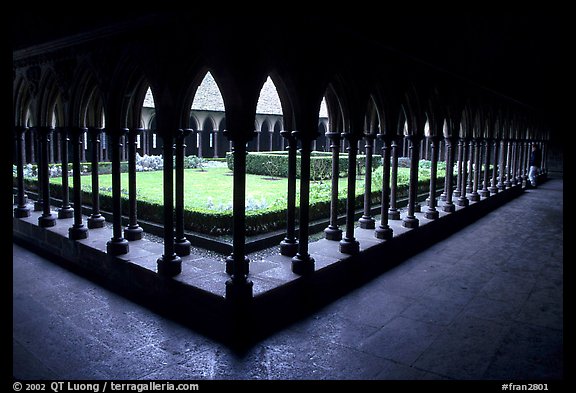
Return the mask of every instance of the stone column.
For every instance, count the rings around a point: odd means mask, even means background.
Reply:
[[[505,172],[506,178],[504,185],[506,188],[510,188],[512,186],[511,175],[512,150],[512,143],[509,139],[507,143],[506,164],[506,168]]]
[[[83,224],[82,211],[81,169],[80,164],[84,133],[88,130],[82,127],[70,127],[70,134],[72,138],[73,154],[73,186],[74,210],[74,224],[68,229],[69,238],[73,240],[86,239],[88,236],[88,228]],[[63,137],[67,139],[67,136],[63,135]]]
[[[249,139],[253,138],[255,134],[249,135],[235,135],[228,132],[229,138],[233,143],[233,149],[232,153],[234,156],[233,181],[233,251],[226,261],[227,272],[231,273],[231,277],[226,283],[226,299],[237,304],[246,304],[253,296],[253,285],[252,281],[248,279],[249,269],[249,260],[246,255],[245,247],[246,233],[246,220],[245,213],[246,191],[246,160],[247,150],[246,145]]]
[[[445,156],[444,157],[444,161],[446,164],[446,174],[444,184],[444,188],[442,193],[439,198],[440,201],[444,202],[446,201],[447,189],[450,185],[450,188],[452,185],[447,182],[447,173],[449,169],[448,166],[448,161],[449,161],[448,157],[449,153],[448,146],[448,138],[444,138],[445,149],[444,152]],[[441,142],[438,146],[442,146]],[[439,153],[441,153],[441,149],[440,148]]]
[[[490,176],[490,165],[491,161],[490,159],[491,153],[491,149],[492,141],[489,139],[485,139],[483,143],[485,153],[484,160],[485,158],[484,165],[483,186],[480,192],[481,197],[485,198],[490,196],[489,186]]]
[[[49,152],[50,140],[53,129],[52,127],[35,127],[40,137],[40,147],[39,151],[40,155],[40,160],[38,170],[40,187],[42,190],[42,215],[38,219],[38,225],[41,227],[50,227],[55,225],[56,219],[51,212],[50,205],[49,174]]]
[[[453,197],[460,197],[461,191],[461,187],[463,182],[462,171],[464,163],[463,158],[463,152],[465,147],[463,139],[459,139],[457,147],[458,151],[457,164],[457,181],[456,188],[453,192]]]
[[[474,160],[472,177],[473,183],[472,191],[470,196],[470,200],[475,202],[480,201],[480,195],[478,192],[478,186],[480,179],[481,168],[480,164],[481,156],[481,144],[479,138],[475,138],[471,143],[471,147],[474,143],[474,153],[473,162]],[[470,161],[472,162],[472,156]]]
[[[136,164],[137,142],[137,135],[142,132],[143,129],[139,128],[131,128],[128,132],[126,139],[127,140],[128,168],[129,196],[129,222],[127,226],[124,230],[124,236],[129,241],[133,241],[142,239],[143,230],[139,225],[137,221],[137,197],[136,193],[137,189],[136,176]]]
[[[101,151],[100,142],[100,135],[103,129],[95,127],[89,127],[88,132],[90,136],[91,147],[90,152],[91,158],[92,202],[92,212],[87,221],[87,225],[89,229],[96,228],[101,228],[104,226],[105,218],[101,215],[99,205],[99,171],[98,167],[99,161],[99,152]]]
[[[400,212],[397,208],[397,184],[398,162],[398,149],[399,149],[397,137],[393,137],[391,143],[391,153],[392,157],[391,166],[391,175],[390,206],[388,212],[388,220],[400,220]]]
[[[337,132],[327,132],[326,136],[331,141],[330,148],[332,152],[332,168],[331,191],[330,220],[328,227],[324,231],[325,237],[327,240],[340,241],[342,238],[342,231],[339,227],[337,222],[338,216],[338,200],[339,178],[339,162],[340,144],[341,134]]]
[[[62,180],[62,207],[58,209],[58,218],[61,219],[70,218],[74,216],[74,211],[70,205],[69,198],[69,191],[68,168],[68,143],[69,141],[67,129],[64,127],[58,127],[56,130],[59,135],[60,133],[61,151],[61,158]]]
[[[410,135],[406,137],[410,143],[409,149],[410,151],[410,177],[409,196],[407,216],[403,219],[402,226],[409,228],[417,228],[419,225],[419,221],[415,216],[416,209],[415,208],[418,189],[419,152],[419,148],[421,140],[421,137],[417,135]]]
[[[455,151],[454,153],[455,138],[447,137],[449,138],[445,138],[446,144],[446,174],[445,178],[446,192],[446,198],[442,210],[445,212],[451,213],[455,211],[455,206],[453,202],[453,191],[452,182],[453,184],[454,161]]]
[[[434,137],[429,137],[430,142],[431,154],[431,168],[429,198],[428,207],[425,213],[425,218],[430,219],[436,219],[439,217],[439,213],[436,207],[436,192],[437,172],[438,150],[438,137],[432,136]]]
[[[177,132],[176,136],[175,179],[176,183],[175,188],[175,221],[176,225],[175,236],[175,242],[174,246],[175,252],[178,256],[185,256],[190,254],[191,248],[191,243],[186,237],[184,231],[184,201],[185,197],[184,190],[184,158],[186,149],[185,138],[193,131],[190,129],[182,129]]]
[[[529,171],[530,151],[530,141],[525,141],[524,146],[525,153],[524,157],[524,161],[523,168],[524,166],[523,175],[523,180],[525,184],[527,184]]]
[[[303,275],[312,273],[315,268],[315,261],[310,255],[308,250],[309,236],[309,201],[310,179],[310,170],[311,162],[310,157],[311,153],[312,143],[316,136],[315,131],[313,131],[309,134],[298,131],[293,131],[293,136],[301,141],[301,159],[300,182],[300,201],[299,234],[298,251],[292,260],[292,271],[297,274]]]
[[[360,249],[359,244],[354,235],[355,213],[355,196],[356,174],[357,156],[359,136],[350,132],[342,134],[342,137],[348,140],[348,183],[346,208],[346,228],[344,237],[340,242],[339,249],[341,253],[353,255],[358,253]]]
[[[366,142],[365,147],[366,156],[365,161],[365,186],[363,210],[363,214],[359,221],[360,227],[364,229],[375,229],[375,221],[371,214],[371,193],[372,171],[372,165],[373,147],[375,136],[372,134],[365,134],[364,138]]]
[[[108,135],[108,149],[112,154],[112,159],[111,163],[112,171],[112,191],[113,225],[113,236],[107,243],[107,253],[113,256],[125,254],[129,252],[129,244],[122,234],[122,215],[121,192],[121,178],[120,161],[122,145],[121,138],[128,130],[124,128],[107,129]]]
[[[297,142],[296,140],[290,131],[283,130],[280,133],[283,138],[287,141],[288,157],[287,204],[287,224],[286,235],[280,244],[280,251],[282,255],[293,257],[297,254],[298,248],[298,241],[295,235],[296,205],[296,189],[297,177],[296,173],[297,167]]]
[[[218,134],[219,134],[218,130],[214,130],[212,131],[213,135],[213,149],[214,151],[213,156],[214,158],[218,158],[218,147],[219,141]]]
[[[30,210],[26,203],[26,199],[24,181],[24,157],[25,153],[24,148],[24,138],[26,127],[20,126],[16,126],[14,129],[15,133],[16,151],[17,181],[17,193],[16,208],[14,208],[14,217],[19,218],[30,217]]]
[[[463,138],[461,139],[462,145],[462,178],[460,194],[457,201],[458,206],[464,206],[464,207],[469,205],[469,200],[466,195],[467,194],[466,189],[467,167],[466,163],[469,161],[468,155],[467,140]]]
[[[500,172],[498,171],[499,165],[500,142],[497,138],[493,140],[494,150],[494,161],[492,173],[491,185],[489,189],[490,193],[493,194],[497,194],[499,190],[499,188],[497,185],[498,173]]]
[[[473,140],[469,140],[468,147],[468,161],[465,161],[465,165],[469,166],[467,171],[468,175],[466,178],[466,193],[472,193],[473,189],[474,167],[473,169],[474,157],[475,145]]]
[[[383,134],[379,134],[378,137],[383,141],[382,150],[383,171],[382,182],[381,205],[381,218],[380,223],[375,230],[375,238],[388,240],[393,238],[393,230],[388,223],[388,214],[390,191],[390,164],[391,154],[390,150],[391,138]]]

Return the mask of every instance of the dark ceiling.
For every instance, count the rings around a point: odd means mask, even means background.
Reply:
[[[405,54],[496,91],[533,107],[536,111],[549,117],[553,128],[561,129],[562,91],[567,84],[565,67],[568,50],[568,19],[560,13],[555,15],[537,14],[497,14],[483,15],[464,13],[460,15],[426,14],[410,15],[409,19],[395,18],[381,19],[381,15],[364,15],[360,17],[325,15],[305,15],[281,18],[263,15],[253,15],[247,19],[243,17],[244,22],[261,25],[264,35],[267,29],[282,28],[296,29],[304,25],[324,26],[328,29],[336,27],[378,42]],[[71,34],[143,16],[153,16],[158,13],[140,10],[136,11],[117,12],[112,15],[102,11],[89,12],[79,16],[56,14],[46,17],[47,13],[16,13],[12,17],[12,36],[13,50]],[[235,16],[220,16],[216,18],[198,18],[198,24],[205,24],[211,28],[224,29],[239,18]]]

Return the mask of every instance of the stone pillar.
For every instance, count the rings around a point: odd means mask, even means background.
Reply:
[[[472,193],[473,189],[473,184],[474,170],[473,165],[474,161],[474,157],[475,145],[473,140],[469,140],[468,147],[468,161],[465,161],[465,165],[469,166],[467,171],[468,175],[464,178],[468,179],[466,181],[466,193]]]
[[[429,198],[428,207],[425,213],[425,218],[430,219],[436,219],[439,217],[439,213],[436,207],[436,192],[437,172],[438,150],[438,137],[432,136],[434,137],[429,137],[430,142],[431,158],[431,168]]]
[[[17,193],[16,208],[14,208],[14,217],[19,218],[30,217],[30,210],[26,203],[26,199],[24,183],[24,157],[25,153],[24,148],[24,139],[26,127],[20,126],[16,126],[14,129],[15,133],[16,151],[17,181]]]
[[[375,229],[375,221],[371,214],[371,194],[372,172],[372,166],[373,148],[375,136],[372,134],[365,134],[365,142],[366,140],[365,149],[366,154],[365,163],[365,186],[363,210],[363,214],[359,221],[360,227],[364,229]]]
[[[418,190],[418,180],[419,158],[419,148],[421,137],[417,135],[406,136],[410,143],[409,149],[410,153],[410,177],[409,196],[407,216],[403,219],[402,226],[409,228],[417,228],[419,225],[419,221],[415,216],[415,207]]]
[[[468,162],[468,147],[467,140],[462,138],[461,140],[462,144],[462,178],[460,194],[457,201],[458,206],[464,206],[464,207],[469,205],[469,200],[466,195],[467,194],[466,189],[467,167],[466,163]]]
[[[446,198],[442,210],[445,212],[451,213],[455,211],[455,206],[453,202],[453,189],[452,185],[453,181],[454,156],[455,156],[454,148],[455,144],[455,138],[445,138],[446,146],[446,173],[445,180]]]
[[[398,162],[398,149],[400,148],[398,145],[398,138],[396,137],[392,138],[391,147],[391,153],[392,157],[391,166],[391,175],[390,206],[388,212],[388,220],[400,220],[400,212],[397,208],[397,184]]]
[[[497,186],[497,182],[499,170],[498,171],[499,165],[500,141],[496,139],[493,140],[494,152],[494,161],[492,173],[491,185],[489,189],[490,193],[493,194],[497,194],[499,190],[499,187]]]
[[[98,159],[101,151],[100,142],[100,137],[102,130],[101,128],[93,127],[89,127],[88,132],[90,136],[90,140],[91,144],[90,149],[91,162],[92,198],[92,212],[87,221],[87,225],[89,229],[96,228],[101,228],[104,226],[105,218],[101,215],[99,205],[99,171],[98,167],[99,161]]]
[[[328,132],[324,135],[331,141],[330,148],[332,152],[332,167],[331,190],[330,221],[328,226],[324,231],[325,237],[327,240],[340,241],[342,238],[342,231],[339,227],[337,222],[338,216],[338,200],[339,178],[339,162],[340,144],[341,134],[337,132]]]
[[[213,149],[214,151],[213,156],[214,158],[218,158],[218,147],[219,141],[218,134],[219,134],[218,130],[214,130],[212,131],[213,137]]]
[[[359,244],[354,235],[355,211],[355,196],[356,174],[357,156],[359,136],[350,132],[342,134],[342,137],[348,140],[348,183],[346,208],[346,228],[344,237],[340,242],[339,249],[341,253],[352,255],[358,253],[360,249]]]
[[[42,214],[38,219],[38,225],[41,227],[50,227],[55,225],[56,219],[51,212],[50,207],[49,174],[49,152],[50,140],[53,129],[52,127],[35,127],[40,137],[40,147],[39,151],[40,155],[40,160],[38,170],[40,187],[42,190]]]
[[[381,207],[381,218],[380,223],[375,230],[375,238],[388,240],[393,238],[393,230],[388,223],[388,214],[390,191],[390,180],[391,154],[390,150],[391,138],[383,134],[379,134],[378,137],[383,141],[382,150],[383,171],[382,182]]]
[[[61,153],[62,184],[62,207],[58,209],[58,218],[61,219],[70,218],[74,216],[74,211],[70,205],[69,198],[69,190],[68,167],[68,143],[69,141],[67,129],[64,127],[58,127],[56,130],[59,135],[60,133]]]
[[[226,283],[226,299],[237,304],[246,304],[253,296],[253,285],[252,281],[248,279],[249,269],[249,260],[246,255],[245,247],[246,233],[245,203],[246,201],[246,160],[247,150],[246,145],[250,137],[243,135],[234,135],[228,132],[229,138],[233,143],[233,149],[232,154],[234,155],[233,182],[233,251],[226,261],[227,272],[231,273],[231,277]],[[252,133],[252,139],[256,133]]]
[[[512,142],[509,140],[507,143],[506,164],[505,176],[506,180],[504,184],[505,188],[509,188],[512,186],[511,175],[512,150]]]
[[[287,224],[286,235],[280,244],[280,251],[282,255],[293,257],[297,254],[298,248],[298,241],[295,235],[296,205],[296,189],[297,177],[296,172],[297,168],[297,142],[296,140],[290,131],[283,130],[280,133],[283,138],[283,145],[285,139],[287,143],[286,147],[288,150],[288,169],[287,192]]]
[[[301,141],[301,159],[300,182],[300,206],[299,229],[299,236],[298,251],[292,260],[292,271],[297,274],[303,275],[312,273],[315,268],[315,261],[310,255],[308,250],[309,222],[309,200],[310,178],[310,170],[311,162],[310,157],[311,153],[312,143],[316,136],[316,129],[309,134],[298,131],[293,131],[293,136]]]
[[[439,198],[440,201],[444,202],[446,201],[447,189],[449,186],[453,186],[447,182],[447,173],[449,169],[448,166],[448,160],[449,162],[448,156],[449,152],[448,147],[448,138],[444,138],[444,143],[445,147],[444,152],[444,161],[446,164],[446,172],[443,191]],[[442,144],[442,143],[438,144],[441,148]],[[441,153],[441,149],[439,149],[439,153]],[[439,154],[439,157],[441,157],[441,154]]]
[[[481,143],[479,138],[475,138],[471,143],[471,147],[474,143],[474,151],[473,162],[474,160],[473,168],[473,172],[472,176],[473,184],[472,191],[470,196],[470,200],[475,202],[480,201],[480,195],[478,192],[478,186],[480,179],[481,168],[480,164],[481,156]],[[472,156],[470,161],[472,162]]]
[[[524,144],[525,156],[524,154],[523,175],[523,180],[525,184],[527,184],[529,171],[530,151],[530,141],[525,141]]]
[[[129,241],[133,241],[142,239],[143,230],[139,225],[137,221],[137,197],[136,193],[137,189],[136,178],[136,165],[137,143],[137,136],[144,130],[140,128],[131,128],[128,132],[127,137],[124,139],[127,140],[128,168],[129,196],[129,222],[127,226],[124,230],[124,236]]]
[[[80,164],[84,133],[88,130],[82,127],[70,127],[70,135],[72,138],[73,158],[73,176],[74,222],[68,231],[70,239],[74,240],[85,239],[88,237],[88,228],[83,224],[82,211],[81,169]],[[62,137],[68,139],[63,133]],[[62,151],[67,153],[67,149]]]
[[[456,188],[453,192],[453,196],[456,197],[460,197],[462,183],[463,181],[462,175],[463,161],[463,152],[465,147],[463,139],[459,139],[457,147],[458,151],[457,164],[457,181]]]
[[[193,131],[190,129],[178,130],[176,136],[175,179],[175,225],[176,223],[174,249],[176,254],[179,256],[185,256],[190,254],[191,248],[191,243],[186,237],[184,231],[184,158],[186,149],[185,138]]]
[[[122,225],[121,184],[121,178],[120,161],[122,145],[121,138],[128,130],[124,128],[107,129],[108,135],[108,149],[112,154],[112,159],[111,163],[112,171],[112,192],[113,226],[113,236],[107,243],[107,253],[113,256],[125,254],[129,252],[129,245],[127,240],[123,238],[122,231]]]
[[[517,156],[516,163],[517,167],[516,172],[516,183],[520,186],[524,185],[523,184],[524,152],[524,145],[523,141],[519,140],[516,142]]]
[[[483,186],[480,192],[481,197],[485,198],[490,196],[489,184],[490,178],[490,166],[491,162],[490,158],[491,154],[491,148],[492,142],[489,138],[483,141],[484,147],[484,153],[485,151],[484,159],[485,159],[484,163]]]

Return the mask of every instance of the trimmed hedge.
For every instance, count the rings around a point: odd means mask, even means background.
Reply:
[[[288,152],[280,151],[272,152],[251,152],[247,154],[246,161],[246,173],[251,174],[273,177],[288,177]],[[326,152],[312,152],[311,157],[311,180],[323,180],[331,178],[332,158],[332,153]],[[348,173],[348,157],[346,153],[339,156],[339,177],[346,177]],[[357,163],[360,173],[364,173],[366,157],[365,155],[358,155]],[[372,158],[373,170],[381,165],[381,157],[375,154]],[[233,153],[227,153],[226,157],[228,168],[233,171]],[[296,175],[300,179],[300,153],[297,154]]]

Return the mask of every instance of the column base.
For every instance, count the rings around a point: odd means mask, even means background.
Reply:
[[[469,199],[471,201],[476,202],[480,201],[480,196],[478,192],[472,192]]]
[[[464,197],[460,197],[459,199],[458,197],[457,204],[459,206],[465,206],[463,207],[469,206],[469,202],[468,198]]]
[[[234,270],[233,267],[235,262],[233,253],[232,253],[225,259],[226,265],[225,270],[228,275],[232,275]],[[249,262],[250,264],[249,258],[245,255],[244,260],[245,265],[244,270],[245,272],[249,272]]]
[[[414,212],[421,212],[421,207],[420,203],[416,202],[414,205]]]
[[[512,184],[512,182],[510,181],[506,181],[504,184],[504,186],[506,189],[511,188]]]
[[[296,255],[298,250],[298,240],[285,238],[285,239],[280,242],[280,251],[281,255],[292,257]]]
[[[129,244],[127,240],[123,238],[119,238],[121,239],[111,239],[111,240],[107,242],[107,254],[114,256],[126,254],[129,252]]]
[[[105,219],[102,215],[98,214],[99,215],[91,215],[87,220],[87,225],[89,229],[102,228],[104,227]]]
[[[453,197],[460,197],[460,191],[453,191]]]
[[[375,221],[372,217],[368,216],[362,216],[359,220],[360,228],[365,229],[374,229],[375,227]]]
[[[360,249],[359,242],[353,238],[352,239],[346,238],[345,238],[340,241],[339,245],[339,249],[340,253],[351,255],[354,255],[359,253]]]
[[[479,195],[483,198],[486,198],[490,196],[490,191],[486,189],[487,190],[483,190],[479,191]]]
[[[225,284],[226,287],[225,292],[225,297],[226,301],[235,304],[241,305],[245,305],[249,303],[253,298],[253,282],[248,279],[240,280],[228,279]]]
[[[22,206],[24,207],[18,207],[14,208],[14,217],[17,218],[22,218],[29,217],[30,215],[30,209],[26,206]]]
[[[426,207],[430,206],[430,198],[428,198],[430,197],[426,198],[425,203],[424,201]]]
[[[400,220],[400,211],[396,209],[393,210],[389,209],[388,212],[388,219],[391,220]]]
[[[88,238],[88,228],[87,228],[82,224],[79,226],[73,226],[68,229],[69,237],[72,240],[77,240],[84,239]]]
[[[439,197],[439,200],[443,202],[446,201],[446,196],[443,192]]]
[[[158,274],[168,277],[173,277],[181,273],[182,269],[182,262],[181,258],[174,254],[170,256],[164,255],[157,260],[157,270]]]
[[[432,220],[437,219],[439,218],[439,214],[438,210],[434,209],[435,210],[430,209],[426,211],[424,215],[426,219],[430,219]]]
[[[141,240],[143,235],[143,229],[137,224],[134,226],[127,226],[124,230],[124,236],[126,240],[130,241]]]
[[[342,238],[342,230],[339,228],[334,226],[334,227],[328,226],[324,231],[325,239],[333,241],[340,241]]]
[[[36,211],[42,211],[43,209],[43,203],[40,201],[35,201],[34,204],[33,210]]]
[[[389,240],[393,238],[393,232],[392,228],[388,227],[387,228],[380,226],[376,228],[374,234],[376,238],[384,240]]]
[[[56,219],[53,214],[50,214],[46,216],[43,215],[39,217],[38,218],[38,225],[41,227],[50,227],[55,226],[56,223]]]
[[[452,203],[448,204],[444,204],[443,209],[444,212],[451,213],[455,212],[455,205]]]
[[[419,220],[415,217],[405,217],[403,220],[402,225],[403,227],[410,228],[418,228],[419,226]]]
[[[174,246],[174,248],[176,255],[181,256],[179,257],[190,255],[191,249],[191,243],[185,238],[181,238],[183,239],[175,239]]]
[[[489,190],[490,194],[497,194],[499,191],[498,187],[491,187],[487,190]]]
[[[309,254],[303,255],[298,253],[292,258],[291,265],[291,269],[293,273],[300,275],[304,275],[313,273],[315,269],[315,261]]]
[[[63,208],[65,207],[58,209],[58,219],[63,219],[72,218],[74,215],[74,210],[72,207],[68,206],[69,207]]]

